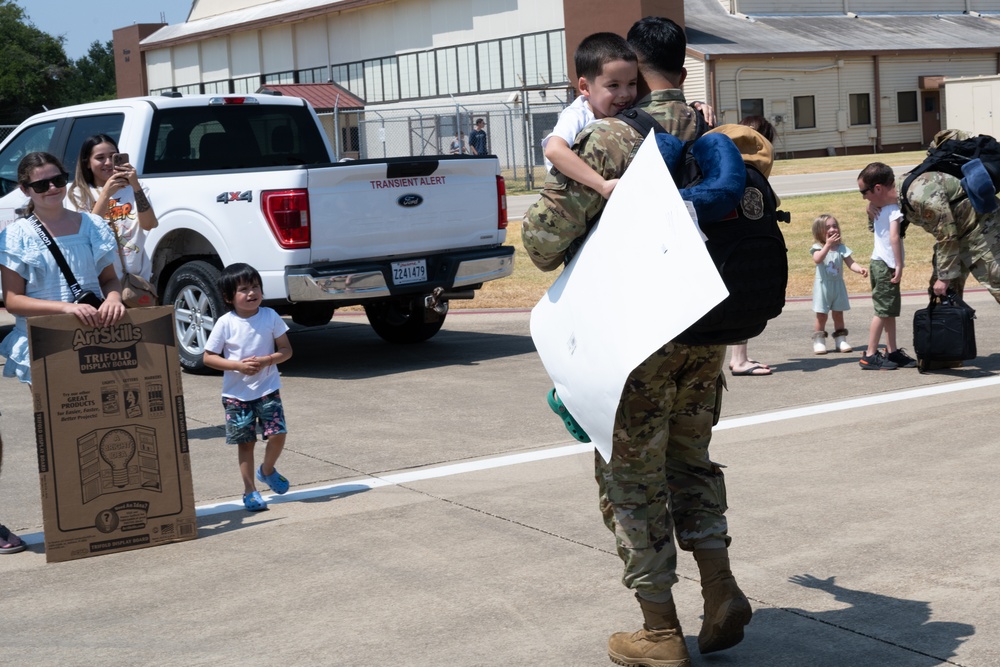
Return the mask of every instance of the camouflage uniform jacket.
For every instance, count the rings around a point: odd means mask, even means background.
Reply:
[[[901,200],[900,205],[908,221],[917,225],[933,235],[936,240],[934,251],[938,279],[949,281],[962,276],[961,259],[963,240],[976,229],[987,237],[990,244],[995,243],[1000,232],[1000,211],[989,214],[977,214],[966,197],[959,179],[946,173],[928,171],[913,180],[907,192],[907,200],[913,209],[912,213],[904,208]]]
[[[587,234],[589,222],[600,214],[606,202],[601,195],[553,170],[547,178],[540,197],[527,211],[522,226],[522,242],[532,262],[543,271],[551,271],[561,266],[567,249],[574,240]],[[628,124],[613,118],[607,118],[588,124],[577,137],[573,147],[585,163],[607,180],[621,177],[644,138]],[[683,140],[695,139],[696,125],[694,111],[685,103],[682,91],[678,89],[653,91],[636,104],[657,119],[668,132]]]

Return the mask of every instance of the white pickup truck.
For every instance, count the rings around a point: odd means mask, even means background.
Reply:
[[[136,169],[160,222],[145,245],[153,264],[153,279],[164,303],[174,305],[183,368],[201,370],[204,345],[216,319],[227,310],[215,282],[222,267],[234,262],[247,262],[261,273],[266,304],[304,326],[325,325],[339,306],[362,305],[377,335],[392,343],[422,342],[437,333],[446,317],[449,298],[471,298],[484,282],[508,276],[513,272],[513,247],[504,245],[507,222],[505,186],[495,157],[433,156],[333,162],[330,145],[314,110],[302,99],[261,94],[253,96],[173,96],[120,99],[46,111],[23,122],[0,146],[0,228],[13,221],[26,200],[16,184],[17,163],[30,151],[47,151],[62,159],[72,178],[83,140],[100,132],[115,138]]]

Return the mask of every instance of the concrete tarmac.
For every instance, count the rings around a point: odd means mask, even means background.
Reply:
[[[30,541],[30,551],[0,557],[0,652],[5,663],[36,665],[196,665],[479,666],[606,665],[608,635],[641,626],[638,604],[620,582],[621,563],[597,509],[592,450],[573,441],[544,401],[549,382],[529,337],[528,312],[455,311],[435,339],[416,346],[389,346],[376,337],[362,316],[338,314],[327,327],[292,330],[295,357],[281,367],[290,433],[279,467],[293,488],[261,514],[243,511],[235,448],[225,445],[219,376],[183,376],[199,530],[197,540],[56,564],[46,564],[29,392],[14,380],[0,381],[5,457],[0,489],[0,520]],[[810,301],[794,301],[750,346],[750,355],[776,369],[769,377],[728,377],[722,420],[712,442],[713,458],[726,465],[733,569],[756,610],[743,644],[705,657],[696,652],[702,602],[693,558],[680,554],[675,597],[694,666],[809,667],[985,667],[1000,664],[1000,538],[992,528],[1000,498],[996,405],[1000,392],[1000,308],[984,292],[973,292],[980,357],[959,369],[922,375],[914,369],[880,372],[860,371],[856,354],[812,354]],[[871,312],[869,300],[859,297],[846,317],[854,345],[864,344]],[[912,351],[909,322],[926,297],[905,297],[899,340]]]

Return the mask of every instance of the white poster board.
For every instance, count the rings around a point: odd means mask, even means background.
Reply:
[[[627,377],[638,365],[729,295],[704,245],[703,238],[681,198],[651,133],[622,177],[591,236],[532,311],[530,329],[535,346],[562,402],[589,436],[606,461],[610,459],[615,414]]]

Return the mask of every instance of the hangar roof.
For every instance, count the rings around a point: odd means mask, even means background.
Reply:
[[[684,7],[689,55],[713,59],[740,56],[785,56],[809,54],[939,52],[1000,50],[1000,14],[922,13],[873,14],[860,11],[845,15],[806,15],[798,14],[755,16],[728,13],[718,0],[685,0]],[[231,32],[238,27],[243,30],[259,28],[330,13],[385,3],[390,0],[285,0],[250,7],[161,28],[140,42],[144,49],[164,47]]]
[[[727,13],[718,0],[685,0],[685,18],[689,55],[701,55],[707,59],[746,56],[858,53],[886,53],[1000,50],[1000,15],[976,15],[959,13],[937,14],[870,14],[858,12],[847,15],[782,15],[750,16]]]

